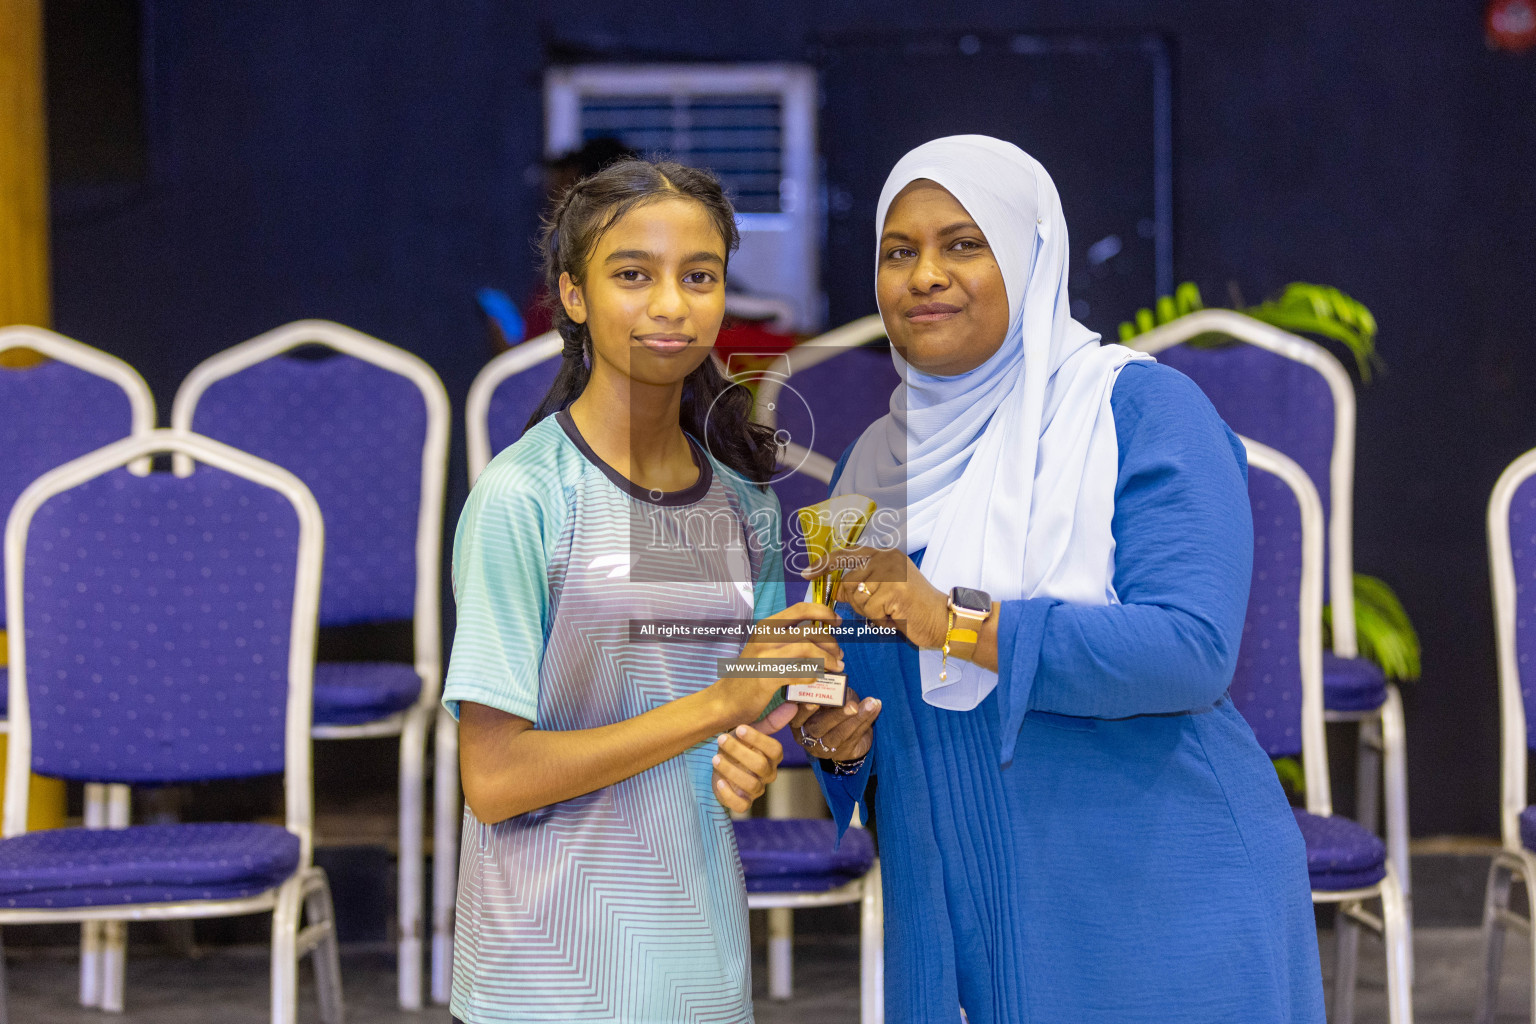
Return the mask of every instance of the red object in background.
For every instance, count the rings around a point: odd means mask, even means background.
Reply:
[[[791,348],[799,340],[796,335],[776,332],[759,323],[727,318],[718,335],[715,347],[722,358],[732,353],[769,356],[776,356]]]
[[[549,292],[541,282],[530,294],[527,301],[526,308],[522,310],[525,324],[525,337],[531,339],[552,329],[553,325],[552,313],[546,304]]]
[[[1485,27],[1488,42],[1491,47],[1521,54],[1536,45],[1536,0],[1491,0],[1486,10]]]

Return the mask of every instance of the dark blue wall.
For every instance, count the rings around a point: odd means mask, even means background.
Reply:
[[[297,317],[331,317],[418,352],[441,372],[458,408],[486,349],[469,293],[481,283],[521,286],[529,274],[541,133],[541,71],[550,57],[803,59],[818,32],[878,27],[1163,32],[1175,46],[1176,271],[1220,302],[1233,280],[1252,301],[1294,279],[1337,284],[1376,312],[1388,371],[1361,394],[1356,563],[1396,586],[1425,635],[1425,679],[1407,691],[1415,833],[1496,831],[1497,717],[1483,522],[1485,499],[1501,467],[1536,442],[1532,232],[1536,225],[1536,58],[1490,53],[1482,43],[1478,4],[1440,0],[1231,4],[1219,0],[888,3],[705,4],[409,2],[401,0],[222,4],[145,0],[143,18],[149,179],[129,189],[61,190],[54,225],[58,329],[122,355],[142,369],[166,407],[181,375],[211,352]]]

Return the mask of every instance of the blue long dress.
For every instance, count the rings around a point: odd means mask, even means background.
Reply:
[[[844,649],[852,688],[884,702],[865,769],[850,779],[818,775],[835,818],[845,823],[875,775],[873,810],[884,876],[886,1013],[891,1024],[958,1022],[962,1005],[971,1024],[1324,1022],[1322,984],[1303,842],[1271,763],[1227,696],[1244,622],[1252,558],[1252,533],[1242,447],[1195,385],[1176,371],[1154,363],[1131,363],[1120,374],[1111,396],[1120,456],[1113,522],[1117,605],[1091,608],[1042,599],[1004,601],[999,624],[999,685],[975,710],[960,713],[931,707],[921,699],[916,649],[908,642],[850,643]]]

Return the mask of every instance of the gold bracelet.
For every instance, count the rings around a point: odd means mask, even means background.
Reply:
[[[939,677],[940,682],[947,682],[947,660],[951,650],[951,644],[956,640],[974,645],[979,642],[979,635],[976,630],[955,628],[956,615],[952,607],[949,611],[945,638],[942,648],[942,654],[941,671]]]

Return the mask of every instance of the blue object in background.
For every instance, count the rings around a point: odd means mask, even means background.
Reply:
[[[524,340],[526,328],[522,316],[510,298],[503,290],[483,286],[475,293],[477,302],[484,313],[499,326],[508,345],[515,345]]]

